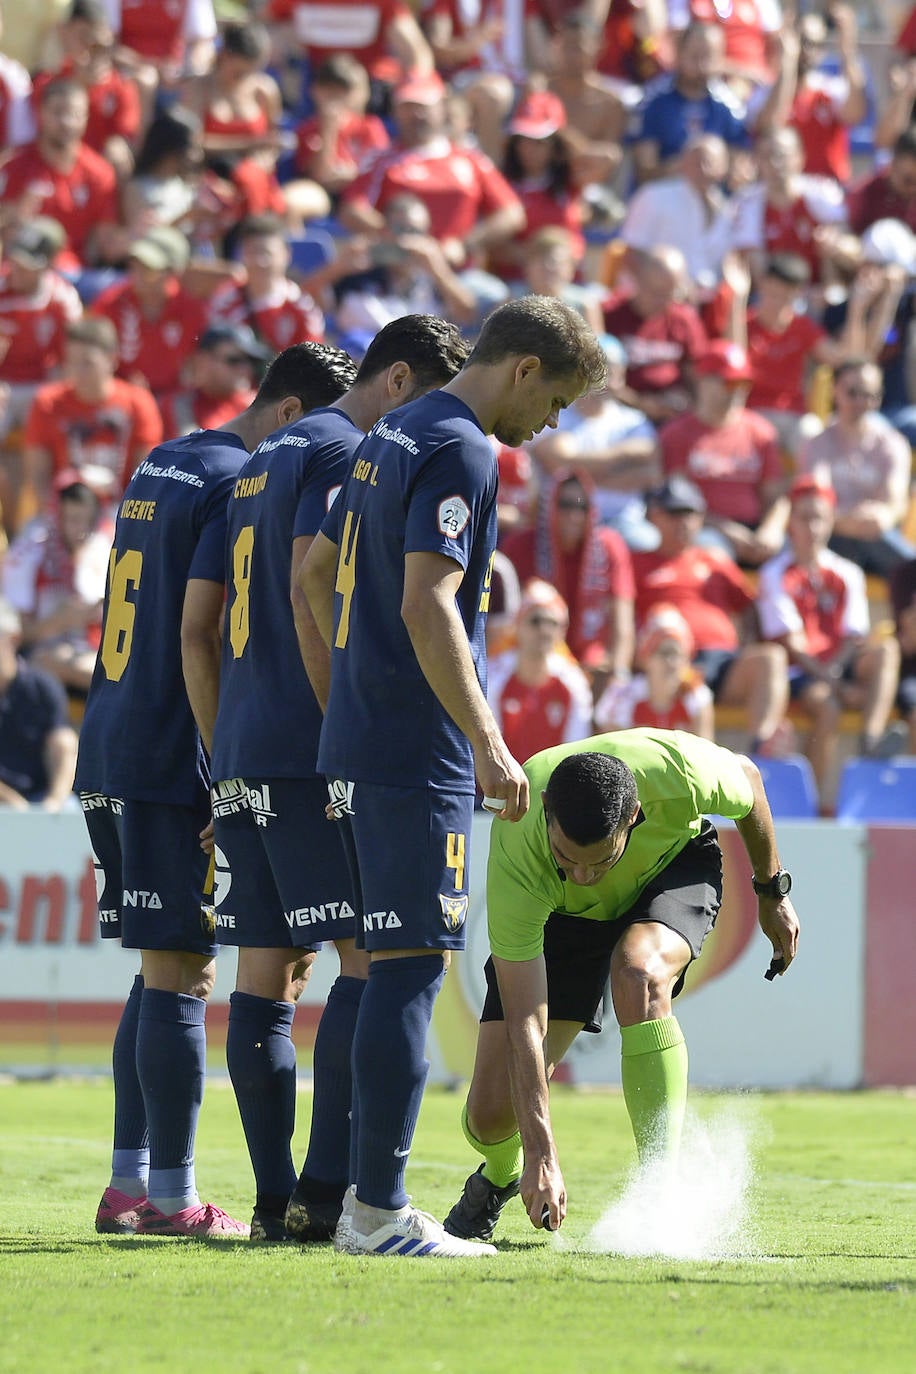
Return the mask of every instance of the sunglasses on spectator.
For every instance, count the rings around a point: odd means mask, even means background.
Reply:
[[[871,391],[852,386],[848,386],[843,389],[845,393],[849,398],[857,400],[862,400],[874,403],[879,403],[882,398],[882,391]]]
[[[543,615],[536,614],[526,617],[525,623],[532,627],[539,628],[541,627],[560,628],[561,623],[558,619]]]
[[[589,505],[588,501],[583,498],[561,498],[557,503],[557,508],[564,511],[577,510],[587,510]]]
[[[229,366],[239,366],[250,362],[248,356],[240,353],[232,354],[216,355],[217,360]]]

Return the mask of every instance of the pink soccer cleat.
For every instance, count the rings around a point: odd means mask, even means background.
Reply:
[[[250,1225],[234,1219],[221,1209],[210,1203],[189,1207],[173,1215],[167,1215],[151,1203],[147,1202],[140,1212],[136,1228],[136,1234],[207,1239],[240,1239],[249,1237]]]
[[[103,1234],[116,1234],[133,1233],[138,1229],[139,1213],[147,1206],[145,1197],[132,1198],[112,1187],[106,1187],[98,1207],[95,1222],[96,1232]]]

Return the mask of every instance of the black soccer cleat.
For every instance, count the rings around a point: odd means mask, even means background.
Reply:
[[[443,1223],[445,1230],[451,1235],[469,1240],[491,1241],[502,1209],[519,1191],[519,1180],[514,1181],[503,1187],[498,1187],[483,1176],[484,1164],[466,1180],[462,1195],[453,1207]]]
[[[250,1232],[250,1243],[260,1245],[286,1244],[293,1243],[293,1238],[287,1231],[283,1217],[267,1212],[255,1207],[252,1217]]]
[[[290,1198],[285,1215],[285,1229],[291,1239],[300,1243],[324,1242],[333,1240],[338,1221],[342,1212],[343,1199],[332,1202],[318,1202],[308,1199],[300,1190],[298,1183]]]

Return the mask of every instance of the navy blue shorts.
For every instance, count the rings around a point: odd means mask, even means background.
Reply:
[[[213,878],[212,859],[201,850],[199,834],[210,819],[208,802],[196,807],[111,798],[98,793],[79,793],[94,855],[101,938],[120,939],[124,948],[187,952],[213,957],[216,952],[212,900]]]
[[[217,937],[222,944],[253,948],[286,948],[317,949],[322,942],[355,937],[353,887],[337,823],[328,820],[324,811],[330,796],[324,778],[284,779],[239,779],[217,783],[212,790],[216,861],[214,906]]]
[[[353,785],[349,800],[353,842],[358,865],[363,930],[357,930],[357,945],[370,951],[415,948],[461,950],[465,946],[470,854],[470,837],[475,795],[444,793],[429,789],[407,789],[360,782]]]

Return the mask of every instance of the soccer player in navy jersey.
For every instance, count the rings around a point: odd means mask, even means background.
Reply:
[[[317,762],[334,786],[338,810],[350,813],[360,884],[358,941],[370,952],[370,969],[353,1036],[351,1179],[334,1241],[341,1252],[453,1257],[493,1254],[494,1249],[450,1236],[434,1218],[410,1206],[403,1179],[428,1068],[423,1051],[433,1007],[452,949],[463,948],[468,900],[469,839],[476,777],[491,808],[508,821],[520,819],[528,805],[526,776],[508,752],[486,701],[484,627],[496,533],[497,469],[489,433],[513,448],[527,441],[588,389],[606,385],[606,360],[597,339],[579,315],[557,300],[530,296],[508,303],[489,316],[463,370],[443,388],[379,419],[358,451],[345,485],[302,565],[303,588],[331,653],[331,681]]]
[[[249,1228],[197,1196],[194,1167],[194,1142],[205,1073],[205,1009],[214,979],[214,926],[210,864],[198,836],[211,817],[206,752],[211,746],[219,677],[219,627],[223,612],[227,507],[239,470],[265,435],[341,395],[350,377],[350,359],[339,350],[308,343],[286,350],[273,361],[250,408],[218,430],[200,431],[159,446],[139,465],[120,504],[110,560],[101,645],[82,728],[76,780],[96,860],[102,935],[141,952],[141,968],[124,1009],[114,1044],[115,1119],[112,1176],[98,1209],[95,1228],[102,1232],[134,1231],[187,1236],[247,1236]]]
[[[229,503],[227,557],[229,593],[225,615],[219,701],[211,763],[217,867],[216,928],[221,943],[239,946],[238,979],[230,1004],[227,1058],[255,1174],[256,1200],[251,1226],[252,1242],[331,1239],[349,1180],[350,1044],[368,969],[367,955],[354,947],[354,894],[339,826],[327,822],[328,788],[316,765],[321,711],[302,664],[324,658],[325,674],[329,657],[298,587],[298,569],[349,471],[355,451],[379,416],[457,375],[469,351],[455,326],[430,315],[407,315],[386,325],[372,342],[346,395],[263,441],[239,473]],[[311,1137],[302,1177],[297,1181],[290,1149],[295,1117],[296,1057],[290,1034],[295,1010],[319,945],[333,940],[340,959],[340,974],[330,991],[315,1043]]]

